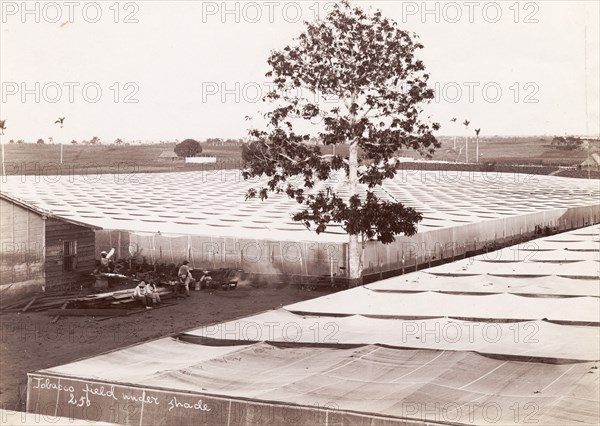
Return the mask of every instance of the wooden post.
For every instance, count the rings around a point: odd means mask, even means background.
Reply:
[[[3,140],[0,140],[1,151],[2,155],[2,175],[5,176],[6,176],[5,163],[6,163],[5,158],[5,152]]]
[[[117,255],[117,259],[120,259],[121,257],[121,231],[118,231],[118,238]]]

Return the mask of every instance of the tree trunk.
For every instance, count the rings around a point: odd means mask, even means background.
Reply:
[[[361,243],[359,241],[359,236],[356,234],[350,234],[349,239],[349,251],[348,255],[349,277],[349,287],[354,287],[362,285],[362,270],[361,257],[363,248]],[[357,141],[355,140],[350,143],[349,150],[349,182],[350,196],[356,195],[358,192],[358,148]]]
[[[362,270],[361,259],[362,245],[359,241],[359,236],[355,234],[351,234],[349,240],[349,254],[348,258],[349,266],[349,286],[350,288],[362,285]]]

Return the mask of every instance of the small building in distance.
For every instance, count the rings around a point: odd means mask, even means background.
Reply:
[[[33,293],[65,290],[92,278],[90,274],[95,266],[95,231],[102,228],[59,216],[0,191],[0,304],[5,305],[12,300],[17,300]]]
[[[585,168],[589,167],[595,169],[600,169],[600,155],[597,153],[593,153],[587,157],[585,161],[581,163],[581,166]]]
[[[168,160],[175,161],[181,158],[173,151],[164,151],[159,155],[158,159],[161,160]]]

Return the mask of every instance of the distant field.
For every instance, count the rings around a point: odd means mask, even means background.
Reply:
[[[479,144],[480,162],[493,162],[514,165],[525,165],[529,164],[542,165],[570,166],[582,163],[587,157],[587,152],[582,150],[572,151],[563,151],[549,147],[552,138],[515,138],[480,138]],[[450,161],[465,161],[466,150],[465,145],[465,138],[456,137],[457,152],[462,148],[461,154],[450,150],[454,147],[452,138],[440,138],[443,146],[434,154],[434,159]],[[476,141],[473,136],[469,141],[469,162],[475,162],[476,156]],[[415,153],[403,153],[414,158],[419,158]]]
[[[173,152],[175,144],[172,144],[130,145],[119,146],[113,145],[63,145],[63,162],[60,161],[60,145],[39,144],[13,144],[5,145],[6,165],[6,171],[7,175],[23,174],[32,175],[40,173],[46,175],[92,174],[105,173],[111,174],[118,173],[165,172],[188,170],[205,170],[216,167],[223,167],[227,163],[232,163],[232,167],[236,167],[235,160],[241,159],[238,146],[228,151],[225,146],[215,150],[207,148],[201,155],[217,156],[218,161],[223,163],[216,166],[206,165],[185,165],[183,161],[160,158],[162,152]]]
[[[203,144],[203,155],[217,157],[217,165],[185,165],[183,161],[160,158],[162,152],[172,152],[175,144],[138,145],[63,145],[63,165],[60,164],[60,145],[39,144],[5,144],[6,166],[6,173],[10,175],[23,174],[63,175],[76,174],[161,172],[203,170],[211,170],[215,168],[239,168],[241,164],[241,147],[233,145],[216,146]],[[516,138],[481,138],[479,144],[480,154],[480,166],[470,165],[469,167],[489,168],[491,164],[498,172],[509,166],[511,172],[514,166],[537,166],[533,172],[545,174],[555,174],[576,177],[588,177],[587,170],[577,171],[575,166],[582,163],[587,157],[587,151],[562,151],[550,147],[551,138],[546,139],[537,137]],[[456,140],[457,150],[453,150],[453,138],[440,138],[442,145],[432,159],[454,162],[464,162],[466,153],[464,137]],[[475,162],[476,146],[474,137],[469,143],[469,159],[471,163]],[[420,159],[419,154],[411,150],[400,151],[398,156]],[[338,145],[335,149],[337,154],[347,155],[347,147]],[[333,147],[320,147],[324,153],[332,153]],[[594,146],[592,152],[600,152],[600,146]],[[559,170],[559,167],[573,167],[573,170]],[[594,177],[600,177],[598,170],[592,170]],[[449,165],[452,170],[457,166]],[[529,168],[522,170],[527,173]]]

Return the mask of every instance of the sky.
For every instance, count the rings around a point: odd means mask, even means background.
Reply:
[[[0,119],[7,119],[3,144],[10,139],[32,141],[51,137],[57,142],[90,140],[95,135],[106,143],[117,139],[148,141],[246,137],[251,123],[245,116],[260,117],[267,107],[259,100],[269,88],[267,59],[271,51],[291,44],[304,28],[303,22],[325,15],[332,2],[329,1],[232,1],[42,2],[0,1]],[[425,48],[420,51],[437,98],[424,110],[442,125],[439,135],[465,134],[465,128],[450,122],[451,117],[471,120],[471,128],[482,128],[482,135],[597,135],[599,131],[600,1],[465,1],[449,2],[397,1],[351,2],[366,9],[381,9],[384,15],[397,21],[401,28],[417,33]],[[63,128],[53,122],[59,117],[65,117]]]

